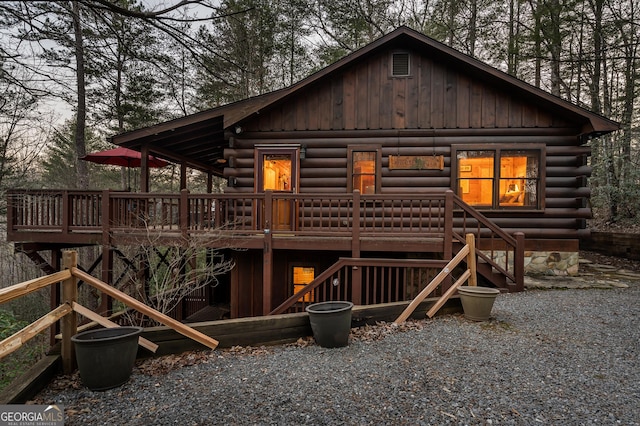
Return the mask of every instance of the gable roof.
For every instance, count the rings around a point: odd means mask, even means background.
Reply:
[[[235,125],[275,103],[283,100],[290,95],[351,65],[359,59],[379,50],[397,47],[406,48],[410,47],[434,57],[491,84],[507,87],[512,93],[583,123],[582,133],[595,136],[605,134],[620,129],[619,124],[555,96],[432,39],[414,30],[403,26],[289,87],[166,122],[114,136],[110,140],[115,144],[138,150],[146,144],[155,155],[202,170],[221,175],[223,166],[215,161],[223,157],[223,151],[226,145],[224,133]]]

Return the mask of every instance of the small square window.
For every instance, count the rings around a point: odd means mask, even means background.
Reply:
[[[394,77],[401,76],[409,76],[409,53],[392,53],[392,74]]]

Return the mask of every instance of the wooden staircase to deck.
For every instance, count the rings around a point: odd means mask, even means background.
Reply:
[[[490,283],[493,286],[501,290],[501,291],[508,292],[508,287],[507,280],[504,274],[502,274],[494,270],[493,266],[485,262],[479,262],[477,265],[477,273]]]

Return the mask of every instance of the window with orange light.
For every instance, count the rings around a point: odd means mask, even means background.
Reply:
[[[376,152],[353,152],[353,170],[352,175],[353,185],[353,189],[358,189],[363,194],[374,194],[376,191]]]
[[[542,155],[542,149],[511,149],[499,147],[491,149],[478,150],[464,149],[456,150],[457,185],[456,189],[459,196],[466,202],[471,205],[482,208],[499,209],[518,208],[539,209],[541,201],[538,196],[541,185],[541,174],[540,167]]]
[[[263,162],[263,190],[287,191],[291,189],[291,182],[292,178],[291,171],[291,158],[289,155],[281,154],[265,154]]]
[[[300,291],[315,278],[315,268],[306,266],[293,266],[293,295]],[[315,300],[314,291],[311,291],[298,300],[301,302],[314,302]]]

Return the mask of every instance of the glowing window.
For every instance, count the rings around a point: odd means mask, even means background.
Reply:
[[[293,266],[293,294],[294,294],[300,291],[315,278],[315,268],[313,267]],[[313,302],[315,300],[314,291],[311,291],[303,296],[299,301],[309,302]]]
[[[381,150],[381,146],[372,144],[368,145],[351,145],[347,147],[347,191],[351,192],[357,189],[362,194],[375,194],[380,192],[381,178],[381,165],[382,161]]]
[[[353,151],[353,162],[352,181],[353,189],[358,189],[363,194],[374,194],[376,191],[376,164],[377,152],[363,152]]]
[[[459,194],[465,202],[471,205],[478,206],[491,206],[493,198],[494,177],[495,165],[495,151],[460,151],[458,154],[458,180]]]
[[[263,190],[275,190],[286,191],[291,189],[291,181],[292,177],[291,172],[291,158],[289,155],[275,154],[265,154],[263,162]]]
[[[498,148],[489,150],[460,150],[456,151],[457,169],[457,193],[467,203],[474,206],[497,209],[512,208],[540,208],[540,201],[538,196],[541,183],[540,161],[542,153],[541,149],[528,149],[518,150]]]

